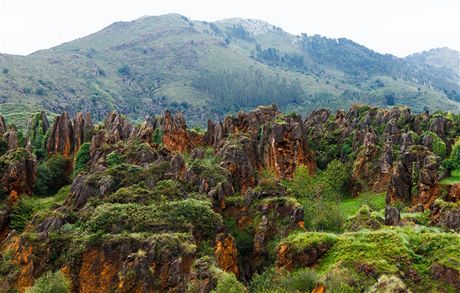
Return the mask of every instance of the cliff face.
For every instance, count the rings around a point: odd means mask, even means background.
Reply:
[[[67,158],[71,158],[76,153],[83,142],[90,141],[92,136],[93,128],[90,115],[86,114],[84,118],[82,113],[77,113],[72,123],[68,113],[64,113],[60,116],[56,117],[50,129],[49,135],[46,144],[46,151],[48,155],[59,154]]]

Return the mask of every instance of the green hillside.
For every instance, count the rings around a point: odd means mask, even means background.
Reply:
[[[380,106],[409,105],[414,111],[433,110],[445,110],[458,112],[460,104],[456,98],[460,86],[458,77],[432,67],[421,66],[390,55],[382,55],[346,39],[330,39],[320,36],[292,35],[279,28],[259,20],[230,19],[216,22],[192,21],[178,13],[159,16],[145,17],[129,22],[117,22],[94,34],[45,50],[39,51],[27,56],[0,54],[0,113],[10,121],[25,121],[24,116],[41,109],[56,113],[63,112],[90,111],[96,119],[100,119],[114,109],[136,120],[142,119],[145,115],[158,113],[167,108],[184,111],[191,121],[199,121],[263,104],[277,103],[282,110],[307,112],[318,107],[343,108],[355,103],[366,103]]]

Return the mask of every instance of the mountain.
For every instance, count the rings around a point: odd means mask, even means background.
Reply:
[[[442,48],[437,48],[410,55],[404,58],[405,60],[414,64],[421,64],[430,65],[439,68],[443,68],[448,69],[452,71],[459,76],[460,72],[460,52],[444,47]]]
[[[408,105],[415,111],[432,110],[459,111],[460,78],[450,71],[415,61],[377,53],[348,39],[332,39],[316,35],[292,35],[264,21],[234,18],[215,22],[194,21],[177,14],[141,18],[130,22],[117,22],[91,35],[25,56],[0,54],[0,114],[19,125],[30,112],[45,110],[52,113],[85,111],[92,113],[94,118],[101,120],[110,110],[116,110],[137,121],[149,114],[157,114],[167,109],[182,111],[192,122],[200,123],[208,118],[221,118],[224,114],[251,108],[258,105],[276,103],[284,111],[308,112],[319,107],[344,108],[356,103],[363,103],[381,106]]]

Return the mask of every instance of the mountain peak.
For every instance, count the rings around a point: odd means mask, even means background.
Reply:
[[[233,18],[230,18],[226,19],[220,20],[216,22],[224,25],[238,25],[242,26],[245,30],[253,34],[254,35],[258,35],[269,32],[278,32],[282,31],[282,29],[265,21],[256,19]]]

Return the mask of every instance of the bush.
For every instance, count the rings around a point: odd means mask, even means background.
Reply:
[[[107,155],[106,160],[108,166],[111,167],[118,165],[122,163],[122,161],[121,156],[116,152],[114,151]]]
[[[449,158],[442,163],[444,167],[450,171],[457,169],[460,169],[460,139],[458,138],[457,138],[452,148],[452,151]]]
[[[218,279],[216,288],[210,292],[217,293],[240,293],[247,292],[247,291],[246,287],[239,282],[236,278],[234,274],[223,272],[221,276]]]
[[[90,147],[92,145],[88,142],[82,144],[76,156],[75,163],[74,174],[78,174],[80,172],[85,170],[86,168],[86,164],[90,159]]]
[[[276,271],[272,268],[265,270],[262,274],[255,274],[250,283],[250,288],[251,292],[311,292],[316,287],[318,278],[317,274],[311,268],[302,268],[292,272],[289,272],[284,270]]]
[[[53,273],[49,271],[36,280],[33,287],[26,289],[25,293],[65,293],[70,292],[70,283],[61,271],[56,271],[58,272]]]
[[[27,197],[22,197],[16,205],[14,205],[10,214],[10,223],[9,227],[21,233],[25,228],[32,218],[34,211],[34,207],[31,201],[29,201]]]
[[[48,195],[55,194],[62,187],[70,183],[70,179],[69,175],[71,168],[71,161],[61,155],[54,155],[48,159],[45,163],[40,164],[37,168],[37,174],[36,181],[34,187],[34,193],[38,195]]]
[[[428,136],[431,137],[432,143],[432,149],[433,153],[440,157],[442,159],[444,159],[446,156],[446,146],[442,139],[440,138],[434,133],[430,131],[426,131],[423,135],[423,138],[428,137]]]

